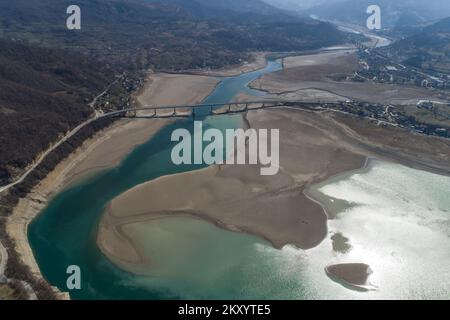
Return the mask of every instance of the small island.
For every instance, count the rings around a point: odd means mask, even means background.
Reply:
[[[334,281],[335,281],[350,289],[360,291],[369,291],[370,287],[368,284],[368,280],[370,276],[373,272],[369,265],[362,263],[349,263],[347,264],[338,264],[327,266],[325,269],[326,274]]]

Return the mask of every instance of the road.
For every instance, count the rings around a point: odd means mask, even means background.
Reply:
[[[95,115],[95,116],[84,122],[73,129],[55,144],[45,151],[34,163],[34,164],[29,167],[17,180],[11,183],[0,188],[0,193],[10,189],[15,186],[23,182],[45,159],[48,155],[60,146],[86,126],[102,117]]]
[[[89,119],[79,125],[73,129],[62,138],[55,144],[45,151],[19,178],[15,181],[7,185],[0,187],[0,194],[23,182],[45,159],[48,155],[73,136],[86,126],[99,119],[107,115],[102,114],[95,109],[95,105],[98,99],[104,95],[113,84],[120,80],[120,78],[113,82],[101,93],[94,98],[91,103],[87,104],[94,109],[94,115]]]
[[[211,104],[188,105],[166,106],[151,106],[139,108],[129,108],[102,114],[97,113],[91,118],[77,126],[68,133],[55,144],[48,149],[15,181],[0,188],[0,193],[8,190],[24,181],[27,177],[30,174],[43,162],[48,155],[76,134],[82,129],[88,125],[100,119],[109,117],[118,116],[128,112],[155,110],[155,115],[148,118],[157,118],[156,113],[156,110],[168,110],[173,109],[175,113],[165,116],[160,116],[164,118],[177,116],[175,112],[176,109],[182,109],[191,108],[193,109],[205,107],[215,107],[232,105],[263,104],[262,108],[267,108],[281,106],[284,104],[294,103],[308,106],[315,105],[316,110],[320,110],[321,102],[287,101],[289,100],[261,100],[257,101],[246,101],[225,103]],[[368,118],[371,120],[379,121],[380,124],[385,122],[377,119]],[[334,103],[326,103],[330,105]],[[249,108],[248,110],[253,110]]]
[[[8,259],[8,253],[6,249],[0,241],[0,276],[4,275],[6,270],[6,267]]]
[[[53,145],[42,154],[40,156],[17,180],[11,183],[0,188],[0,193],[2,193],[21,183],[42,163],[49,154],[55,150],[62,144],[79,132],[82,129],[88,125],[100,119],[114,116],[122,114],[130,111],[153,110],[153,109],[160,110],[172,109],[181,108],[186,108],[190,107],[193,108],[207,106],[211,105],[192,105],[190,106],[171,106],[151,107],[147,107],[135,109],[133,108],[120,110],[102,114],[96,113],[89,119],[79,125],[73,129],[62,138],[55,144]],[[245,104],[245,102],[238,102],[232,104]],[[262,101],[258,101],[258,103],[263,103]],[[224,104],[216,104],[219,106]]]

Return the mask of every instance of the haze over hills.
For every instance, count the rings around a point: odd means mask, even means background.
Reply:
[[[347,0],[331,4],[328,3],[312,8],[306,12],[309,14],[313,14],[325,19],[365,25],[367,20],[368,14],[365,12],[369,5],[377,4],[381,7],[382,21],[382,28],[392,28],[408,26],[415,26],[424,24],[439,20],[450,16],[450,1],[444,0],[380,0],[375,3],[371,0]]]

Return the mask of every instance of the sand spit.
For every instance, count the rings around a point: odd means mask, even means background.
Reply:
[[[129,224],[147,221],[166,216],[188,216],[202,218],[228,230],[245,232],[259,236],[271,242],[277,249],[289,244],[304,249],[312,248],[323,240],[327,232],[327,217],[322,207],[304,194],[308,187],[343,172],[363,167],[368,156],[429,170],[434,170],[441,173],[450,172],[450,142],[446,140],[412,135],[403,129],[381,128],[359,119],[348,118],[330,112],[314,113],[287,108],[248,112],[248,124],[254,128],[280,128],[280,174],[266,178],[259,175],[259,167],[249,166],[214,166],[198,171],[163,177],[138,186],[123,194],[111,202],[99,228],[98,243],[102,251],[113,261],[125,269],[133,271],[144,264],[139,243],[132,243],[124,228]],[[410,150],[412,143],[421,147],[421,153]],[[366,130],[351,128],[353,121]],[[385,146],[382,142],[383,138],[388,142]]]
[[[120,120],[108,128],[99,132],[92,138],[85,141],[81,147],[64,160],[24,198],[20,200],[8,222],[7,227],[8,234],[16,243],[15,249],[20,255],[23,263],[28,266],[36,278],[43,278],[28,242],[27,231],[30,223],[47,205],[54,195],[70,185],[102,170],[115,166],[138,145],[145,142],[170,121],[162,119],[135,119],[133,120]],[[156,105],[169,104],[180,104],[197,103],[204,99],[212,91],[219,80],[211,77],[157,74],[149,74],[146,87],[136,94],[135,98],[139,103]],[[59,298],[68,299],[68,294],[61,294]],[[190,93],[186,101],[186,95],[188,91]]]
[[[187,215],[200,217],[232,231],[241,231],[257,235],[269,241],[277,248],[292,244],[300,248],[309,249],[319,244],[327,234],[327,217],[320,205],[310,200],[303,194],[303,190],[312,183],[322,180],[339,173],[361,167],[365,161],[364,156],[348,150],[338,137],[322,126],[315,127],[322,120],[320,115],[286,109],[282,111],[274,110],[255,111],[248,114],[248,122],[252,128],[282,128],[280,135],[280,172],[277,176],[262,177],[257,166],[244,165],[240,166],[215,166],[199,171],[164,177],[136,187],[112,201],[99,229],[98,243],[105,254],[113,261],[126,268],[133,270],[135,265],[142,262],[139,244],[130,243],[123,227],[128,224],[152,219],[165,215]]]
[[[152,105],[159,106],[164,105],[193,104],[198,103],[211,93],[220,81],[220,79],[212,76],[187,75],[183,74],[175,74],[157,73],[155,74],[150,74],[145,85],[140,91],[136,98],[137,102],[141,105]]]

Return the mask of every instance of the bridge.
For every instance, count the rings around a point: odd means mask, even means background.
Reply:
[[[95,112],[93,116],[70,131],[38,157],[16,180],[6,185],[0,187],[0,194],[23,182],[27,177],[32,172],[43,162],[45,158],[62,144],[78,133],[83,128],[101,119],[112,117],[145,118],[162,118],[195,117],[198,112],[201,116],[212,115],[219,115],[244,112],[266,108],[270,108],[286,106],[294,106],[313,111],[318,111],[323,110],[328,107],[341,105],[338,103],[323,103],[319,101],[315,102],[276,100],[262,100],[258,101],[249,101],[186,105],[158,106],[145,106],[137,108],[127,108],[120,110],[104,113]],[[150,114],[138,115],[137,112],[150,111]],[[167,113],[160,113],[165,111]]]
[[[311,102],[288,100],[259,100],[257,101],[244,101],[221,103],[200,104],[188,105],[154,106],[146,106],[134,108],[129,108],[105,113],[99,116],[99,118],[112,117],[147,118],[161,118],[194,117],[198,115],[202,116],[215,115],[220,115],[245,112],[255,110],[286,106],[297,106],[313,110],[317,110],[328,106],[339,105],[339,103]],[[150,112],[142,115],[137,114],[140,112],[146,112]]]

